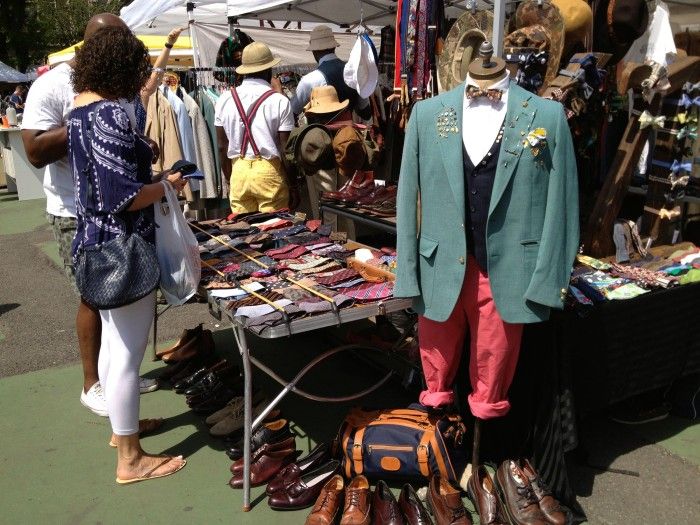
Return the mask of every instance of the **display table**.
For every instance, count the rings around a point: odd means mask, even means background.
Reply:
[[[35,168],[28,162],[22,140],[20,127],[0,128],[0,144],[2,148],[2,159],[4,166],[8,191],[17,193],[19,201],[34,199],[45,198],[43,186],[44,170]]]
[[[253,429],[257,428],[287,394],[293,392],[311,400],[325,402],[345,402],[365,396],[385,384],[394,373],[390,370],[378,383],[360,392],[347,396],[335,398],[317,396],[303,391],[296,386],[305,375],[325,359],[341,351],[363,349],[375,351],[379,350],[356,345],[346,345],[329,350],[317,356],[305,366],[300,371],[292,380],[286,381],[252,355],[247,338],[247,332],[241,318],[233,316],[234,312],[222,308],[222,301],[215,298],[208,291],[207,296],[210,312],[217,320],[229,320],[243,363],[244,385],[244,467],[243,508],[246,512],[250,510],[250,465],[251,459],[250,440]],[[412,300],[391,298],[386,300],[340,309],[336,313],[330,312],[294,320],[288,323],[265,328],[257,337],[274,339],[352,322],[409,308]],[[279,383],[283,388],[258,416],[253,422],[252,417],[252,379],[251,364]]]
[[[396,235],[396,217],[388,217],[384,218],[371,216],[360,211],[355,208],[346,207],[337,204],[321,202],[319,209],[322,217],[325,211],[351,220],[355,222],[369,226],[391,234]]]

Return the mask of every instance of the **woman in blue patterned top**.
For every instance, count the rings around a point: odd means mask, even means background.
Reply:
[[[133,131],[127,114],[117,101],[121,98],[133,100],[147,79],[149,71],[148,55],[145,47],[128,29],[120,27],[104,27],[91,36],[77,52],[72,81],[77,94],[68,124],[69,144],[69,160],[74,176],[78,223],[73,249],[74,258],[86,247],[99,245],[129,232],[135,232],[151,243],[155,243],[153,205],[164,196],[163,184],[152,181],[151,166],[153,153],[148,144]],[[139,401],[139,368],[144,355],[155,306],[155,290],[144,298],[123,307],[100,311],[102,330],[98,369],[113,433],[112,442],[118,447],[117,483],[127,483],[166,476],[175,473],[185,465],[184,458],[146,454],[140,446]],[[176,190],[181,190],[186,183],[178,172],[167,177]],[[158,420],[145,420],[152,426]]]

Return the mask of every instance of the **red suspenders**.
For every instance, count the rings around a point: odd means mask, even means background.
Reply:
[[[247,113],[244,111],[243,106],[235,88],[231,87],[232,96],[237,109],[245,128],[240,153],[240,158],[244,158],[249,144],[253,150],[254,155],[259,159],[260,153],[252,134],[252,123],[258,110],[262,104],[267,98],[276,92],[271,89],[264,93],[249,109]]]

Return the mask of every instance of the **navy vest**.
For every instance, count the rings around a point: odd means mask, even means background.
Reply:
[[[503,131],[502,126],[494,143],[484,158],[475,167],[463,145],[463,163],[465,180],[466,200],[466,216],[465,225],[467,245],[467,253],[473,255],[482,272],[487,272],[486,226],[491,197],[497,166],[501,139]]]
[[[320,64],[317,69],[323,74],[326,79],[327,84],[332,86],[336,89],[338,96],[340,102],[350,99],[349,108],[351,111],[356,108],[358,99],[358,93],[344,82],[343,74],[345,63],[341,59],[337,59],[327,60]]]

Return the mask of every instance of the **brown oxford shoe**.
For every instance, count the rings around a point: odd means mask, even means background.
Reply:
[[[343,499],[344,485],[344,481],[342,476],[336,474],[324,485],[311,512],[305,521],[305,525],[333,525],[340,510]]]
[[[340,525],[370,525],[370,506],[371,498],[369,482],[365,476],[359,475],[354,478],[347,486],[345,492],[345,500],[343,514],[341,518]]]
[[[540,509],[547,519],[550,524],[557,525],[566,525],[567,521],[567,516],[557,500],[552,495],[549,489],[527,459],[523,459],[518,463],[521,469],[529,480],[538,503]]]
[[[300,452],[292,448],[274,451],[264,450],[257,456],[256,460],[251,463],[250,480],[252,487],[263,485],[270,481],[284,467],[292,463],[298,458]],[[237,489],[243,487],[244,473],[241,471],[235,473],[229,483],[232,488]]]
[[[293,450],[296,448],[294,435],[293,436],[280,441],[272,443],[266,443],[256,450],[252,451],[251,458],[251,465],[266,453],[292,449]],[[229,470],[234,474],[243,472],[244,458],[239,458],[232,463]]]
[[[480,466],[471,476],[468,482],[468,493],[471,500],[473,501],[479,516],[480,524],[485,525],[507,525],[508,522],[504,515],[497,496],[496,488],[490,475],[484,466]]]
[[[201,323],[193,329],[185,329],[176,343],[167,349],[158,350],[155,355],[156,360],[163,358],[163,356],[170,354],[181,348],[187,344],[201,336],[203,330],[203,326]]]
[[[404,525],[404,521],[397,502],[393,494],[388,487],[385,482],[380,480],[376,485],[372,501],[372,525]]]
[[[473,525],[470,516],[462,502],[460,492],[452,487],[448,481],[435,474],[430,480],[426,502],[434,517],[436,525]]]
[[[405,484],[402,489],[398,502],[398,504],[405,519],[406,525],[433,525],[432,520],[419,498],[411,484]]]
[[[513,460],[506,460],[498,467],[496,475],[496,481],[503,504],[503,509],[513,525],[547,525],[548,521],[540,509],[531,484],[525,474]]]

